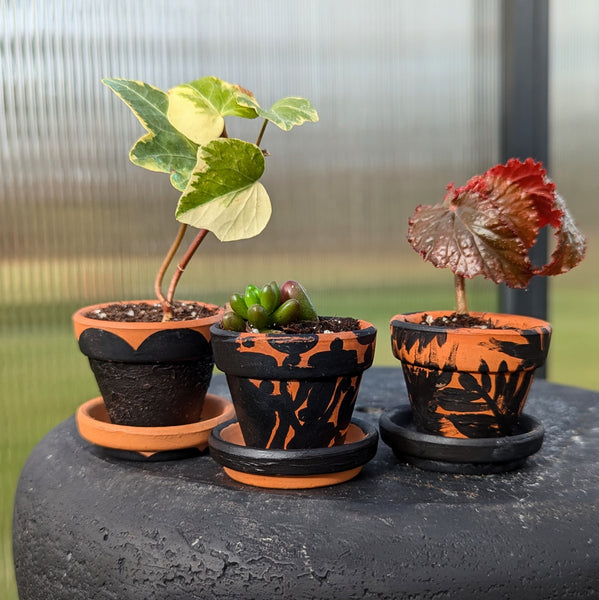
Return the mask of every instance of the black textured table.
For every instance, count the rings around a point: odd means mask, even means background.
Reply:
[[[244,486],[229,479],[209,455],[161,463],[126,462],[105,457],[79,437],[73,417],[55,428],[35,448],[23,470],[16,495],[13,540],[17,581],[21,600],[85,599],[90,600],[245,598],[327,599],[408,598],[599,598],[599,393],[536,381],[526,411],[543,421],[546,431],[543,446],[520,470],[499,475],[473,476],[429,472],[399,463],[389,448],[380,441],[377,455],[356,479],[340,485],[312,490],[272,491]],[[365,375],[358,402],[360,417],[377,423],[380,412],[407,402],[400,367],[371,369]],[[223,377],[216,376],[210,392],[229,396]]]

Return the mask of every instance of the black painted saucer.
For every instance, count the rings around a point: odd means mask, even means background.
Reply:
[[[517,431],[514,435],[502,437],[462,439],[431,435],[418,432],[413,424],[411,408],[407,405],[401,406],[391,413],[384,413],[379,420],[381,439],[389,446],[400,460],[426,470],[460,474],[487,474],[507,472],[522,467],[527,458],[539,450],[544,439],[544,428],[541,422],[529,415],[523,414],[520,418]]]
[[[238,422],[234,420],[219,425],[212,430],[209,440],[210,456],[222,466],[227,474],[236,481],[260,487],[287,489],[311,488],[337,484],[355,477],[361,470],[363,466],[375,456],[378,443],[378,432],[376,426],[361,420],[354,419],[351,424],[344,444],[330,447],[306,449],[262,449],[245,446]]]

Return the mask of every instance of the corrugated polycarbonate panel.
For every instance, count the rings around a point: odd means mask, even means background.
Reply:
[[[7,218],[0,224],[2,257],[27,262],[29,274],[11,264],[11,283],[1,280],[4,299],[17,290],[32,301],[61,298],[67,285],[70,294],[95,297],[110,293],[141,291],[147,286],[135,266],[135,257],[159,257],[176,229],[173,214],[176,195],[164,176],[147,173],[127,163],[128,148],[144,132],[128,111],[99,81],[104,75],[141,79],[163,88],[213,73],[251,89],[265,105],[287,94],[308,96],[320,112],[321,121],[284,135],[271,127],[265,139],[270,156],[265,179],[274,202],[274,218],[264,235],[250,242],[226,245],[208,244],[207,253],[227,256],[279,247],[292,253],[304,249],[305,230],[310,229],[311,250],[337,250],[343,240],[353,255],[365,249],[383,254],[416,201],[440,198],[449,179],[463,179],[474,168],[485,168],[493,158],[497,115],[496,2],[418,3],[378,1],[367,4],[362,2],[194,2],[4,2],[1,46],[1,91],[4,110],[0,130],[3,171],[1,202]],[[256,136],[250,123],[232,127],[233,135]],[[57,268],[65,282],[50,273]]]

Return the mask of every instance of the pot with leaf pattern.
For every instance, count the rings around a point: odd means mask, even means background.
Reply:
[[[432,325],[426,322],[427,315],[433,319],[450,313],[438,311],[426,313],[397,314],[391,321],[391,336],[393,355],[401,361],[416,428],[419,432],[454,438],[477,438],[507,436],[514,432],[523,409],[536,368],[544,364],[547,356],[552,329],[548,322],[536,318],[492,313],[469,313],[489,325],[481,327],[452,327]]]

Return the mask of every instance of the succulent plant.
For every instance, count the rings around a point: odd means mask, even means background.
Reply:
[[[230,309],[223,315],[222,324],[223,329],[233,331],[258,331],[262,332],[276,329],[294,322],[318,320],[318,315],[304,287],[296,281],[288,280],[280,288],[274,280],[260,288],[252,284],[248,284],[243,292],[233,293],[229,300]]]

